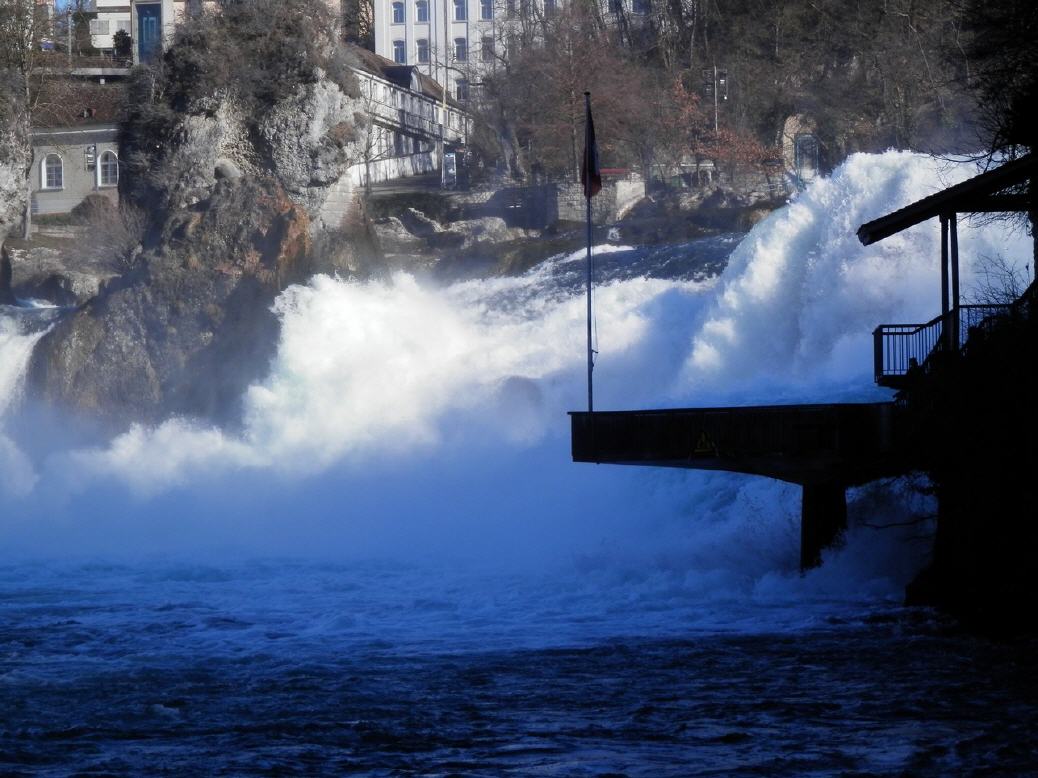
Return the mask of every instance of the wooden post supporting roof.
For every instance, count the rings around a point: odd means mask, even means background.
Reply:
[[[948,217],[942,213],[940,217],[941,241],[941,339],[945,348],[951,351],[952,347],[951,330],[949,318],[950,303],[949,258],[949,232]]]
[[[902,367],[895,363],[888,372],[884,356],[889,350],[890,343],[903,344],[920,331],[941,324],[937,344],[947,352],[957,353],[962,345],[960,271],[957,220],[961,213],[1026,212],[1035,227],[1034,180],[1038,172],[1038,154],[1031,153],[860,226],[856,234],[863,245],[869,245],[937,216],[941,225],[941,317],[929,323],[918,325],[882,325],[874,331],[875,374],[880,385],[897,387],[905,375]],[[921,364],[930,353],[927,347],[927,353],[912,355],[912,361]],[[1035,239],[1035,257],[1038,258],[1038,229],[1034,229]]]

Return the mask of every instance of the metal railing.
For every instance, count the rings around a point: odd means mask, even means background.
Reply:
[[[939,316],[924,324],[881,325],[874,330],[874,370],[876,382],[880,384],[891,383],[904,376],[914,367],[925,368],[927,361],[935,351],[950,347],[960,349],[965,345],[972,333],[992,327],[1012,313],[1014,306],[1006,304],[993,305],[963,305],[948,312],[946,324],[944,315]],[[958,338],[951,344],[946,342],[945,335],[950,329]]]
[[[876,383],[883,384],[885,379],[902,377],[906,375],[912,367],[922,365],[941,341],[944,331],[943,316],[939,316],[924,324],[898,324],[880,325],[874,331],[874,370]]]

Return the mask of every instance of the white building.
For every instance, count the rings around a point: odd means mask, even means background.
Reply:
[[[349,169],[353,184],[360,186],[370,183],[433,172],[440,169],[443,149],[464,145],[467,139],[469,117],[451,97],[445,97],[439,84],[421,73],[413,66],[399,65],[363,49],[354,48],[360,66],[353,69],[358,79],[368,125],[359,143],[359,161]]]
[[[565,0],[374,0],[375,52],[398,63],[417,66],[422,73],[448,85],[450,93],[462,102],[473,96],[484,76],[507,58],[523,39],[537,38],[542,25],[552,18]],[[600,0],[603,14],[607,21],[617,25],[622,18],[628,26],[642,23],[651,11],[651,0]]]
[[[92,0],[91,8],[97,16],[88,23],[92,46],[106,54],[113,54],[115,46],[115,33],[122,30],[132,37],[130,0]]]
[[[464,103],[468,98],[471,86],[479,83],[481,76],[494,66],[503,49],[509,28],[515,25],[518,5],[521,13],[527,8],[530,0],[374,0],[375,52],[397,63],[417,66],[422,73],[448,86],[450,94]],[[542,12],[551,13],[557,0],[536,0]]]

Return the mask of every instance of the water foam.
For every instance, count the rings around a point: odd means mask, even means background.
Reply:
[[[11,407],[17,403],[23,391],[25,370],[36,342],[42,337],[43,332],[25,333],[16,318],[0,314],[0,422]],[[37,477],[33,464],[17,445],[0,428],[0,495],[6,493],[23,498],[31,493],[37,482]]]
[[[584,300],[576,289],[560,287],[553,272],[576,262],[576,254],[516,278],[463,282],[437,289],[402,273],[385,282],[355,283],[321,276],[285,292],[275,306],[282,323],[280,346],[268,376],[247,391],[242,432],[234,433],[178,418],[153,428],[136,426],[102,448],[66,452],[40,464],[47,495],[64,493],[66,503],[27,513],[46,525],[53,514],[89,513],[62,526],[67,543],[166,548],[182,544],[281,552],[464,555],[497,564],[507,558],[568,560],[589,575],[643,584],[647,599],[675,589],[699,598],[705,591],[776,600],[810,591],[820,597],[897,596],[920,552],[865,528],[850,532],[847,550],[833,552],[828,566],[802,580],[796,575],[798,491],[789,485],[727,474],[578,467],[569,463],[566,412],[584,404]],[[862,248],[853,236],[857,225],[969,176],[973,169],[947,166],[916,154],[858,155],[760,224],[742,242],[716,284],[624,275],[597,288],[599,360],[595,391],[601,408],[819,399],[872,399],[870,332],[881,321],[926,321],[939,308],[934,226],[921,225],[874,247]],[[975,256],[1027,256],[1027,237],[996,226],[963,226],[960,232],[966,286]],[[894,516],[904,508],[867,490],[852,495],[851,518]]]

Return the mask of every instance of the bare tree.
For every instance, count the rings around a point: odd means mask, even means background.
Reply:
[[[30,179],[31,157],[31,114],[34,102],[33,77],[44,42],[51,33],[49,6],[39,4],[34,0],[0,0],[0,76],[0,89],[8,94],[0,96],[0,103],[8,112],[5,143],[19,149],[24,158],[25,204],[23,223],[24,237],[28,238],[31,231],[31,188]]]

